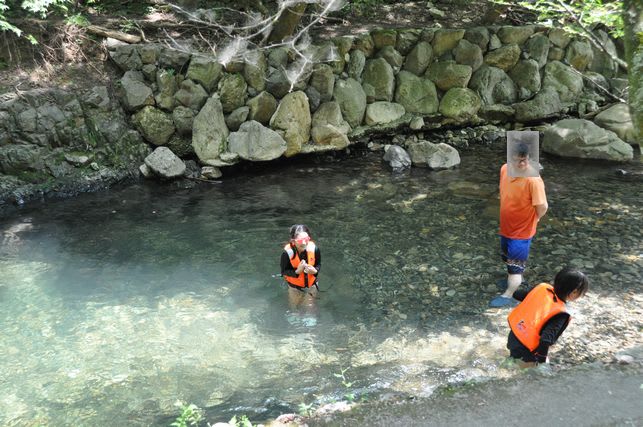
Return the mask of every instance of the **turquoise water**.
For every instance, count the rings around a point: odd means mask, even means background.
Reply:
[[[140,184],[127,188],[29,207],[1,220],[0,273],[0,425],[167,425],[178,413],[175,401],[190,402],[206,409],[208,422],[226,421],[236,414],[247,414],[255,421],[297,410],[301,403],[319,406],[353,392],[357,399],[391,393],[426,396],[443,383],[510,375],[497,367],[506,354],[503,315],[487,309],[488,300],[496,294],[494,282],[503,275],[497,243],[497,179],[504,152],[501,147],[461,151],[462,165],[458,170],[434,172],[417,168],[403,174],[392,174],[376,153],[334,161],[311,158],[260,169],[194,188]],[[528,277],[531,282],[549,280],[560,266],[571,262],[589,272],[599,293],[640,291],[642,245],[640,180],[620,178],[613,170],[622,166],[542,157],[543,173],[551,207],[534,243]],[[322,252],[321,293],[312,311],[291,310],[278,274],[280,251],[292,223],[307,223]],[[347,386],[335,375],[343,371],[351,384]],[[625,167],[640,171],[640,162]]]

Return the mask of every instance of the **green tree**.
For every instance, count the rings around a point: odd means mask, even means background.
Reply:
[[[628,65],[629,89],[629,101],[630,111],[633,122],[636,140],[641,141],[643,138],[643,0],[625,0],[623,3],[623,18],[625,26],[625,54]]]
[[[21,1],[9,0],[0,0],[0,32],[10,31],[18,36],[24,36],[30,39],[33,44],[37,41],[29,34],[24,34],[23,30],[10,22],[10,17],[37,17],[43,19],[47,17],[48,13],[53,11],[60,12],[66,16],[71,0],[25,0]]]

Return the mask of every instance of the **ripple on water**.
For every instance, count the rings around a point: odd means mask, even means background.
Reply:
[[[0,424],[111,425],[116,418],[132,425],[149,425],[177,414],[176,399],[209,408],[216,421],[228,420],[241,409],[266,417],[277,411],[296,411],[299,404],[326,403],[347,393],[428,396],[440,385],[512,375],[512,371],[497,368],[506,355],[506,311],[487,309],[488,300],[496,294],[495,281],[503,275],[497,240],[497,172],[504,154],[499,150],[463,152],[461,169],[437,173],[416,169],[394,178],[376,156],[334,163],[323,170],[314,168],[305,179],[306,196],[301,204],[289,205],[301,195],[302,172],[290,167],[226,181],[225,185],[168,194],[166,187],[137,186],[48,205],[46,210],[25,212],[11,224],[30,224],[4,235],[0,264],[0,357],[3,361],[0,388]],[[577,263],[592,277],[592,293],[578,303],[579,312],[555,354],[577,361],[598,358],[609,350],[592,346],[589,337],[595,329],[612,336],[611,347],[640,341],[640,324],[627,317],[640,302],[626,293],[640,288],[643,247],[640,225],[643,213],[635,183],[605,181],[602,166],[542,158],[551,209],[539,227],[526,277],[532,283],[550,279],[562,264]],[[288,308],[285,288],[271,276],[278,272],[278,260],[291,223],[308,223],[323,254],[320,297],[309,311]],[[349,388],[334,374],[344,371]]]

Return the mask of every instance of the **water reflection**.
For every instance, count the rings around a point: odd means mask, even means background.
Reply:
[[[320,403],[341,399],[346,390],[334,375],[347,368],[355,394],[402,393],[427,396],[441,383],[510,374],[496,368],[505,355],[506,326],[503,313],[486,309],[487,300],[496,293],[494,280],[503,275],[497,249],[497,173],[505,152],[501,149],[462,152],[463,165],[459,170],[438,172],[414,169],[403,175],[392,175],[376,155],[321,166],[292,166],[228,180],[220,185],[182,191],[145,185],[51,204],[3,220],[0,267],[0,354],[4,368],[0,374],[0,424],[113,425],[115,420],[128,425],[164,424],[176,414],[176,399],[209,408],[209,421],[228,420],[234,413],[246,413],[260,419],[296,409],[300,403]],[[640,286],[642,209],[636,182],[616,180],[604,166],[541,158],[551,207],[534,244],[528,280],[546,280],[564,262],[574,262],[589,272],[599,293],[620,293]],[[310,224],[325,257],[314,324],[291,319],[285,288],[272,275],[278,272],[283,235],[294,222]]]

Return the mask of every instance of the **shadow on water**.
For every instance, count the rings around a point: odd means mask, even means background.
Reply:
[[[410,395],[428,395],[440,384],[497,375],[506,333],[503,315],[490,314],[486,304],[497,292],[494,283],[503,273],[497,246],[497,178],[505,151],[500,147],[463,151],[460,169],[437,172],[417,168],[394,176],[381,162],[379,152],[322,165],[311,158],[228,178],[222,184],[184,189],[148,183],[25,209],[0,223],[3,235],[0,287],[0,354],[8,370],[0,384],[5,400],[0,406],[2,424],[27,422],[99,424],[125,418],[133,425],[165,424],[176,412],[176,398],[208,409],[209,420],[223,421],[243,412],[258,420],[297,410],[299,404],[323,403],[341,399],[346,390],[335,375],[347,368],[352,390],[362,397],[392,391]],[[642,212],[637,181],[620,179],[609,165],[541,157],[551,210],[539,228],[530,260],[529,281],[547,281],[565,263],[576,264],[591,274],[595,291],[615,294],[639,289],[642,246],[640,223]],[[292,223],[308,223],[322,252],[321,294],[310,313],[289,308],[286,287],[272,275],[279,273],[279,257]],[[627,166],[640,171],[640,162]]]

